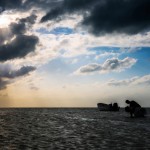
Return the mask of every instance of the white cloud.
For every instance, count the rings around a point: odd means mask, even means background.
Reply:
[[[109,57],[110,56],[117,57],[121,54],[119,53],[109,52],[105,52],[103,53],[98,55],[97,54],[95,58],[96,60],[103,57]]]
[[[74,58],[71,64],[77,64],[79,61],[77,56],[84,55],[88,56],[89,55],[94,55],[96,60],[102,57],[106,57],[111,56],[115,57],[119,56],[120,52],[116,53],[110,52],[105,52],[101,54],[97,55],[94,51],[88,51],[89,47],[107,46],[112,47],[129,47],[128,52],[132,52],[135,51],[135,47],[150,46],[150,32],[144,35],[140,34],[130,36],[122,34],[118,35],[105,35],[97,37],[92,35],[88,33],[84,30],[79,25],[82,20],[82,16],[77,15],[67,16],[59,22],[50,21],[46,23],[39,23],[40,20],[44,13],[40,10],[36,11],[31,10],[28,12],[18,12],[14,11],[5,13],[5,17],[8,17],[11,22],[15,22],[17,18],[24,18],[34,13],[38,16],[35,24],[31,27],[27,34],[32,35],[32,34],[38,36],[40,42],[37,46],[35,52],[30,53],[26,57],[5,62],[10,64],[16,68],[19,68],[24,65],[27,66],[29,65],[37,67],[41,66],[58,57],[63,57],[64,59],[70,57]],[[130,68],[134,63],[135,65],[136,60],[132,58],[127,58],[123,60],[115,59],[109,59],[104,62],[104,64],[90,64],[79,68],[77,72],[81,74],[94,73],[94,72],[105,73],[113,71],[118,71],[116,72],[122,71],[127,68]],[[63,35],[45,34],[37,32],[38,29],[43,28],[47,29],[49,31],[58,27],[65,27],[72,28],[76,33],[68,35]]]
[[[78,69],[75,73],[76,74],[87,74],[95,72],[103,73],[114,72],[120,72],[128,68],[130,68],[135,64],[137,60],[133,58],[125,57],[127,58],[122,59],[124,60],[120,60],[117,58],[108,59],[102,64],[94,63],[83,66]]]
[[[123,53],[130,53],[135,52],[141,50],[141,47],[130,47],[126,48],[122,48],[119,50]]]
[[[137,76],[129,79],[121,80],[110,80],[107,84],[110,86],[123,86],[138,85],[150,85],[150,75],[144,75],[146,76],[138,77]]]
[[[149,32],[145,35],[143,35],[139,34],[130,36],[121,34],[119,35],[107,35],[96,37],[92,35],[87,33],[83,28],[79,27],[79,24],[82,20],[82,16],[77,15],[67,16],[66,15],[65,19],[58,22],[50,21],[46,23],[39,23],[41,16],[43,16],[44,12],[40,11],[34,11],[37,15],[37,20],[35,24],[33,26],[28,32],[29,35],[33,34],[39,37],[40,44],[37,47],[35,52],[31,53],[24,58],[22,59],[17,59],[10,62],[11,63],[15,65],[21,66],[24,65],[36,65],[36,67],[40,66],[48,62],[57,57],[76,57],[80,55],[95,55],[95,59],[97,59],[103,57],[113,56],[116,57],[119,55],[119,52],[115,54],[115,53],[111,52],[111,53],[106,52],[98,55],[93,51],[88,51],[89,46],[90,47],[105,46],[111,46],[111,47],[115,46],[120,47],[129,47],[129,49],[123,51],[127,51],[130,52],[135,50],[135,47],[148,46],[150,46],[150,32]],[[66,35],[57,35],[38,33],[37,30],[41,28],[44,28],[49,31],[57,27],[67,27],[72,28],[75,32],[74,34]],[[31,11],[25,13],[11,12],[6,16],[13,18],[11,20],[15,21],[15,19],[23,17],[30,15],[30,14],[34,12],[31,9]]]

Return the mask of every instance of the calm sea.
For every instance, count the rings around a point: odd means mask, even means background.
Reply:
[[[147,117],[143,118],[129,118],[129,114],[125,113],[123,109],[119,112],[99,112],[97,108],[77,109],[72,109],[74,108],[66,109],[61,108],[57,109],[41,109],[37,108],[33,109],[0,109],[0,150],[60,150],[74,150],[92,150],[111,149],[118,150],[116,149],[125,150],[150,150],[150,114],[148,109]]]

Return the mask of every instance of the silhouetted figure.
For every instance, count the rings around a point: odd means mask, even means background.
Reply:
[[[144,117],[145,113],[145,109],[143,108],[141,108],[141,107],[137,102],[133,101],[126,100],[126,103],[130,105],[126,107],[125,106],[125,111],[130,113],[130,115],[132,118],[134,114],[134,117]]]

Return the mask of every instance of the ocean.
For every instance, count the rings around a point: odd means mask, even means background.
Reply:
[[[0,150],[101,150],[106,149],[121,150],[150,150],[150,113],[149,108],[146,118],[130,118],[128,114],[122,109],[118,112],[101,112],[96,108],[32,108],[10,108],[12,109],[0,108]]]

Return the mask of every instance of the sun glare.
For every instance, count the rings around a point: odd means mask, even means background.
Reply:
[[[1,15],[3,16],[0,16],[0,28],[7,27],[9,24],[9,20],[5,15]]]

